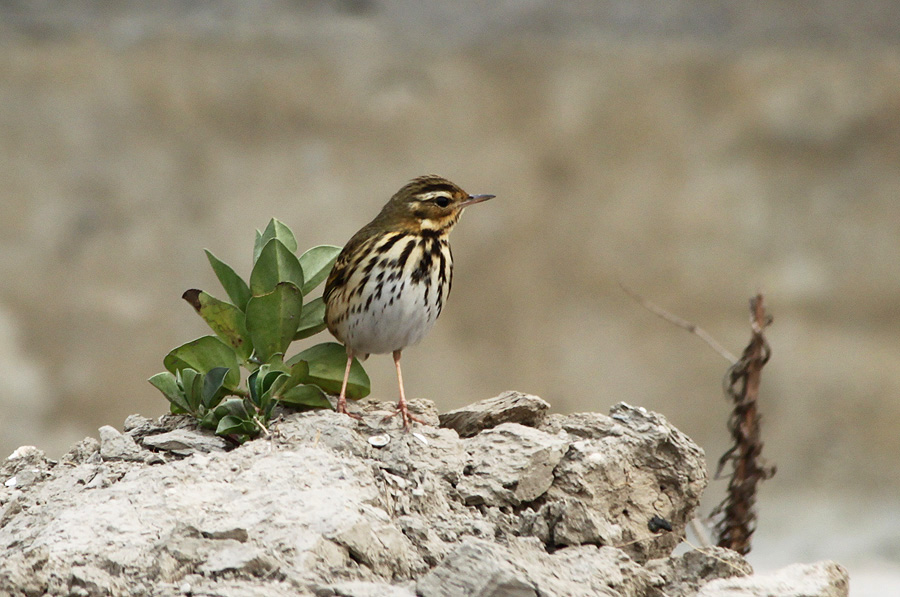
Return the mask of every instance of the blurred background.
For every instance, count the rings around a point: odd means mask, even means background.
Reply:
[[[775,321],[768,334],[774,355],[762,375],[763,453],[779,470],[759,494],[760,522],[750,560],[760,571],[817,559],[837,559],[851,570],[853,595],[885,595],[900,587],[900,156],[900,9],[894,0],[715,2],[692,0],[457,2],[406,0],[160,2],[68,0],[0,3],[0,452],[31,443],[56,456],[104,423],[119,426],[127,414],[162,415],[168,404],[147,382],[169,349],[206,333],[206,327],[179,295],[194,286],[224,297],[202,251],[206,247],[247,276],[254,232],[274,216],[291,225],[302,247],[344,243],[407,180],[423,173],[441,173],[472,193],[495,193],[498,199],[470,210],[452,236],[456,266],[453,295],[438,326],[422,344],[403,353],[407,391],[447,410],[512,389],[543,396],[557,412],[601,411],[622,400],[661,412],[706,449],[711,469],[729,443],[725,425],[730,409],[720,389],[727,362],[696,338],[647,312],[621,290],[620,283],[705,329],[738,355],[750,337],[748,297],[762,290]],[[376,398],[396,399],[391,359],[373,356],[367,363]],[[723,497],[725,481],[710,483],[706,512]]]

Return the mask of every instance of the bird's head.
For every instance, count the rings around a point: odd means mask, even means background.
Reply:
[[[471,195],[450,181],[435,175],[426,175],[414,179],[398,190],[385,206],[379,216],[394,226],[413,232],[428,234],[428,230],[439,235],[448,233],[457,222],[465,207],[491,199],[494,195]]]

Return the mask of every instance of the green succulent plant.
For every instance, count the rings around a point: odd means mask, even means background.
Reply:
[[[201,425],[238,442],[243,442],[266,430],[275,405],[279,403],[301,409],[332,407],[325,394],[339,391],[346,363],[345,349],[336,342],[318,343],[286,359],[286,354],[292,342],[310,337],[325,329],[324,316],[325,305],[321,297],[306,300],[309,294],[326,279],[340,251],[339,247],[325,245],[313,247],[297,258],[297,242],[289,227],[273,218],[263,232],[257,230],[249,282],[245,282],[234,270],[207,250],[206,255],[230,302],[221,300],[199,289],[189,289],[182,296],[206,322],[214,334],[201,337],[173,349],[164,359],[165,371],[148,379],[169,400],[171,412],[191,414]],[[370,393],[369,378],[359,361],[353,361],[347,389],[348,398],[362,398]],[[243,369],[247,372],[245,389],[241,386]]]

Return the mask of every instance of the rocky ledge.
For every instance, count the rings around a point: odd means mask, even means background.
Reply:
[[[734,551],[712,548],[672,555],[696,509],[708,479],[702,450],[658,414],[620,403],[609,413],[547,414],[548,404],[537,397],[509,392],[439,417],[430,401],[413,401],[410,408],[427,422],[407,434],[385,418],[391,405],[361,401],[362,422],[328,411],[283,414],[267,436],[233,449],[222,439],[197,430],[185,417],[163,416],[158,422],[139,416],[128,417],[123,434],[109,426],[100,429],[100,440],[85,438],[56,463],[32,446],[17,449],[0,468],[0,595],[148,595],[161,596],[216,595],[226,597],[297,595],[364,597],[542,596],[710,597],[715,595],[793,597],[847,596],[847,572],[832,562],[791,566],[770,575],[753,575],[750,566]]]

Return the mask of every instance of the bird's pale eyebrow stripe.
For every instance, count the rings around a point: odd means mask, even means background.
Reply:
[[[435,199],[441,197],[452,199],[452,195],[449,191],[439,190],[435,190],[427,192],[421,193],[416,196],[416,199],[420,201],[427,201]]]

